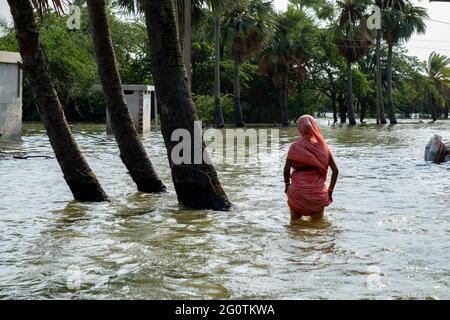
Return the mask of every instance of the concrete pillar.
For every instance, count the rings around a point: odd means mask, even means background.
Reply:
[[[4,140],[9,139],[17,139],[21,137],[22,121],[22,92],[23,74],[20,67],[21,57],[19,53],[0,51],[0,139]]]
[[[141,134],[151,131],[151,95],[154,91],[154,86],[142,85],[123,85],[124,94],[130,111],[131,117],[138,133]],[[107,110],[106,125],[108,134],[112,134],[111,125],[109,115]],[[102,90],[102,86],[96,84],[95,89]]]

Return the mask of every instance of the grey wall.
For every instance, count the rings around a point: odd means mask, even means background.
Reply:
[[[22,72],[19,68],[18,64],[4,63],[0,63],[0,139],[15,139],[20,137],[22,125]]]

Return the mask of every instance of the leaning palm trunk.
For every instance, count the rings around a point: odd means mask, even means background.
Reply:
[[[220,40],[220,16],[216,14],[214,17],[214,27],[215,49],[215,92],[215,112],[216,128],[220,128],[224,127],[224,121],[221,103],[221,89],[220,66],[221,55]]]
[[[35,20],[33,9],[29,0],[8,0],[15,27],[17,39],[23,62],[23,69],[32,90],[34,102],[37,106],[51,144],[66,181],[76,200],[85,201],[106,201],[107,197],[86,161],[73,137],[65,117],[63,109],[52,81],[49,72],[39,40],[38,30]]]
[[[168,154],[170,166],[172,171],[172,176],[179,202],[187,207],[199,209],[229,210],[231,205],[219,181],[214,167],[206,161],[208,157],[205,146],[200,135],[200,144],[196,145],[194,132],[199,129],[194,122],[198,120],[197,114],[186,79],[186,71],[183,64],[182,54],[178,39],[174,5],[173,0],[147,0],[144,4],[145,18],[151,47],[153,74],[158,98],[161,108],[161,127]],[[172,141],[172,134],[176,131],[183,134],[187,131],[190,135],[190,150],[184,150],[183,156],[190,152],[189,161],[178,161],[172,153],[179,142]]]
[[[111,39],[108,17],[106,11],[106,0],[88,0],[87,2],[91,26],[95,47],[98,68],[107,106],[111,121],[111,126],[120,150],[120,157],[128,170],[139,191],[151,193],[165,191],[165,187],[157,175],[146,153],[143,145],[139,138],[138,133],[133,123],[126,101],[123,91],[115,54]]]
[[[380,30],[377,35],[376,44],[376,66],[377,70],[376,75],[376,81],[377,85],[376,92],[376,103],[377,119],[377,123],[386,124],[387,122],[385,117],[383,97],[382,84],[382,80],[381,57],[381,37],[382,35]]]
[[[235,113],[236,126],[239,127],[244,127],[245,125],[243,118],[243,115],[241,105],[241,99],[240,78],[240,62],[238,58],[234,58],[234,75],[233,80],[234,86],[233,97],[234,101]]]
[[[356,125],[355,113],[354,110],[353,101],[352,80],[352,64],[350,60],[348,60],[347,63],[347,94],[348,114],[349,124],[352,125]]]
[[[392,69],[393,63],[393,44],[389,43],[388,46],[388,52],[387,73],[387,93],[388,113],[390,121],[390,124],[397,124],[397,122],[394,110],[393,99],[393,89],[392,91],[393,86],[392,82],[393,68]]]

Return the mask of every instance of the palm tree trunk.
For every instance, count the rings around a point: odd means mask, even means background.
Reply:
[[[449,107],[447,103],[444,110],[444,118],[447,119],[449,118]]]
[[[365,115],[366,117],[367,107],[367,99],[366,97],[362,97],[360,100],[361,107],[360,116],[360,123],[364,123]]]
[[[207,160],[208,155],[201,136],[197,138],[202,142],[197,145],[194,132],[199,128],[195,122],[198,118],[186,77],[186,71],[183,64],[182,54],[178,39],[174,4],[173,0],[153,0],[144,2],[145,17],[151,50],[153,75],[161,111],[161,129],[166,146],[175,189],[180,203],[190,208],[220,210],[225,211],[230,209],[231,204],[221,186],[214,168]],[[180,165],[172,152],[179,143],[172,140],[172,135],[177,129],[189,132],[191,139],[191,155],[189,161],[183,161]]]
[[[437,121],[438,117],[437,103],[436,98],[432,95],[434,94],[430,93],[431,109],[432,113],[432,117],[433,121]]]
[[[383,95],[382,77],[381,60],[381,35],[382,37],[381,31],[378,31],[376,42],[376,62],[377,66],[376,81],[377,85],[376,92],[376,101],[377,119],[377,123],[385,124],[387,123],[384,110]]]
[[[338,99],[339,107],[340,118],[341,124],[347,123],[346,122],[346,112],[347,114],[345,107],[345,103],[344,98],[342,94],[340,94]]]
[[[279,90],[279,105],[281,113],[281,122],[283,127],[289,126],[288,111],[287,101],[288,97],[287,82],[287,74],[283,77],[285,78],[281,87]]]
[[[387,72],[387,93],[388,113],[390,121],[390,124],[397,124],[397,122],[394,110],[393,99],[393,92],[392,88],[393,86],[392,82],[393,70],[393,44],[388,44],[388,51]]]
[[[221,33],[220,28],[221,28],[220,23],[220,16],[215,14],[214,19],[214,28],[215,50],[215,96],[215,112],[216,128],[220,128],[224,127],[224,121],[221,103],[221,83],[220,66],[221,58],[220,37]]]
[[[166,188],[158,177],[139,137],[130,114],[123,91],[121,79],[119,73],[117,62],[111,39],[109,23],[106,10],[107,6],[106,0],[88,0],[87,3],[89,14],[90,22],[95,48],[99,74],[105,96],[106,104],[111,121],[111,126],[120,150],[120,157],[128,170],[139,191],[151,193],[156,192],[164,192]]]
[[[334,123],[335,125],[338,121],[337,110],[337,99],[336,94],[333,89],[331,96],[332,103],[333,117]]]
[[[38,29],[36,24],[32,6],[29,0],[8,0],[15,27],[16,35],[23,62],[23,69],[32,90],[34,102],[37,106],[51,144],[66,181],[75,199],[81,201],[106,201],[107,197],[100,185],[95,175],[90,168],[73,137],[65,117],[63,109],[50,76],[47,65],[39,40]]]
[[[354,113],[353,101],[352,80],[352,63],[349,61],[347,61],[347,98],[348,112],[349,124],[352,125],[356,125],[355,112]]]
[[[240,62],[238,58],[234,58],[234,75],[233,79],[234,87],[234,94],[233,94],[235,110],[236,126],[239,127],[244,127],[245,125],[242,112],[241,103],[240,76]]]
[[[188,80],[190,85],[192,78],[191,72],[192,58],[192,17],[191,12],[192,8],[191,4],[191,0],[184,0],[184,21],[183,44],[183,58],[187,73]]]

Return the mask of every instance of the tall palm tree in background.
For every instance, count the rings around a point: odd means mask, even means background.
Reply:
[[[445,118],[448,118],[448,101],[450,89],[450,58],[440,54],[433,52],[429,57],[427,67],[428,76],[430,80],[434,87],[434,90],[430,90],[430,98],[433,121],[436,121],[438,117],[438,104],[445,106]]]
[[[85,201],[106,201],[107,197],[93,172],[86,161],[73,137],[55,88],[50,76],[42,48],[39,39],[39,35],[32,4],[29,0],[8,0],[15,27],[16,35],[23,63],[23,70],[32,90],[34,102],[37,106],[51,144],[66,181],[76,200]],[[40,11],[48,9],[50,5],[49,1],[33,0],[33,4]],[[54,0],[53,5],[58,11],[63,12],[61,1]]]
[[[221,50],[221,21],[222,15],[227,6],[231,4],[229,0],[207,0],[207,3],[213,15],[214,31],[215,68],[214,69],[214,93],[215,115],[216,127],[220,128],[224,127],[224,120],[221,103],[221,76],[220,72]]]
[[[367,1],[361,0],[342,0],[337,2],[341,10],[339,20],[336,29],[336,44],[341,54],[347,60],[347,92],[348,116],[350,125],[356,125],[356,122],[353,103],[352,78],[352,64],[356,62],[367,53],[372,41],[368,32],[364,15],[366,8]]]
[[[151,193],[154,192],[162,192],[166,189],[157,175],[134,126],[124,94],[115,53],[111,39],[111,35],[107,13],[107,0],[87,0],[87,5],[89,14],[91,31],[93,36],[99,75],[100,77],[108,111],[111,121],[111,126],[120,150],[120,157],[128,170],[139,191]]]
[[[381,57],[382,28],[381,30],[376,30],[377,35],[376,38],[376,97],[376,106],[377,120],[377,124],[386,124],[387,122],[385,115],[384,107],[383,86],[382,76]],[[375,0],[375,4],[383,11],[385,3],[384,4],[385,0]]]
[[[383,21],[383,36],[388,46],[387,69],[387,97],[388,113],[391,124],[397,124],[393,101],[393,88],[392,84],[393,66],[393,49],[396,44],[407,41],[416,33],[423,34],[426,32],[426,25],[425,21],[428,17],[427,11],[425,8],[414,6],[407,0],[384,0]]]
[[[214,168],[207,159],[208,157],[205,145],[202,140],[200,129],[195,122],[198,118],[195,106],[192,100],[190,89],[187,81],[177,29],[175,7],[173,0],[146,0],[143,4],[151,51],[153,76],[161,111],[161,128],[168,155],[174,183],[179,202],[187,207],[199,209],[229,210],[231,206],[227,196],[221,186]],[[172,152],[179,143],[172,140],[172,135],[176,130],[190,133],[191,153],[182,156],[189,157],[190,162],[185,160],[181,163],[173,157]],[[200,140],[199,144],[193,138],[197,136]]]
[[[283,126],[289,126],[288,109],[288,95],[290,87],[289,79],[292,71],[296,71],[298,80],[302,78],[305,64],[309,59],[312,54],[313,46],[311,37],[314,35],[315,28],[311,19],[305,12],[290,5],[286,13],[277,15],[275,19],[275,30],[274,35],[268,45],[262,53],[260,63],[260,68],[263,73],[271,76],[274,87],[278,90],[279,96],[279,106],[281,113],[281,122]]]
[[[240,70],[242,63],[249,57],[262,51],[267,42],[265,41],[270,34],[270,29],[272,12],[272,4],[270,1],[254,0],[236,0],[230,4],[230,6],[225,14],[225,21],[223,31],[224,41],[229,44],[234,61],[234,75],[233,79],[234,87],[234,99],[236,122],[236,127],[241,127],[245,126],[241,105]]]

